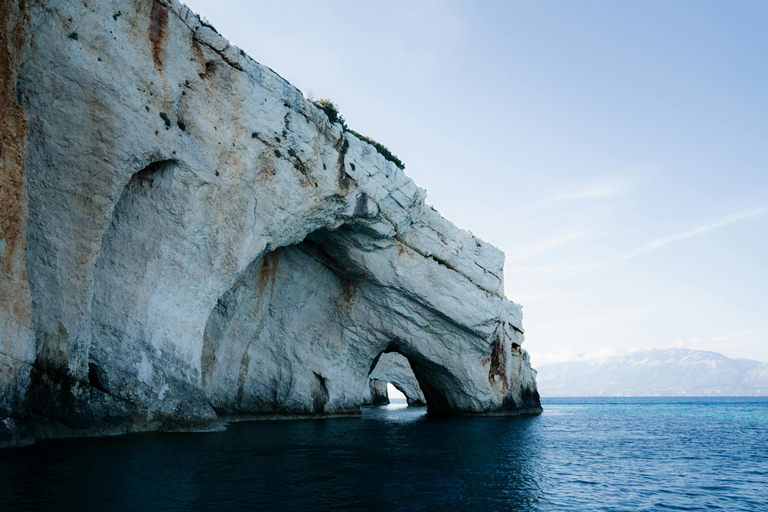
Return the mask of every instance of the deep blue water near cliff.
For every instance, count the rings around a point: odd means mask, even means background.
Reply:
[[[545,414],[537,417],[436,419],[425,416],[423,408],[390,407],[366,409],[363,418],[240,423],[231,425],[226,432],[198,434],[139,434],[110,438],[43,441],[29,448],[0,451],[0,510],[500,510],[628,511],[633,510],[768,510],[768,398],[629,398],[621,399],[544,399]]]

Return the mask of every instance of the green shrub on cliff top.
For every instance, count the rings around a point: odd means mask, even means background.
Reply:
[[[329,99],[317,99],[319,100],[310,99],[313,104],[325,112],[330,122],[333,123],[339,122],[344,130],[358,138],[360,140],[368,143],[374,146],[379,154],[380,154],[387,160],[393,163],[402,170],[406,169],[404,163],[385,146],[371,138],[348,128],[343,117],[340,114],[338,107]]]
[[[321,99],[317,100],[311,100],[313,104],[325,112],[329,120],[332,124],[338,122],[342,123],[342,127],[346,128],[346,124],[343,117],[340,114],[338,108],[331,100],[327,99]]]
[[[402,161],[387,148],[387,147],[371,138],[352,130],[346,130],[350,133],[356,137],[361,140],[369,143],[373,145],[380,154],[387,160],[393,162],[396,166],[402,170],[404,170],[405,166]]]

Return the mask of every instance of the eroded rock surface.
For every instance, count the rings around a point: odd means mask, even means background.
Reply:
[[[396,352],[408,359],[431,413],[449,414],[511,414],[540,412],[533,371],[524,352],[521,307],[503,298],[503,253],[444,219],[424,203],[425,193],[373,147],[345,131],[272,70],[256,63],[176,1],[117,1],[11,0],[2,4],[2,92],[2,218],[0,300],[0,421],[34,430],[34,436],[93,435],[153,429],[215,428],[221,418],[358,414],[374,361],[384,352]]]

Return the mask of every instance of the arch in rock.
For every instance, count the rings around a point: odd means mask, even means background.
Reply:
[[[337,275],[317,258],[318,247],[303,243],[276,249],[257,258],[218,300],[209,317],[204,332],[201,362],[203,390],[219,415],[323,415],[356,414],[360,409],[360,399],[350,392],[367,376],[367,369],[356,364],[367,343],[344,325],[345,314],[354,298],[356,284],[345,276]]]
[[[477,378],[488,386],[488,373],[483,374],[482,360],[490,356],[491,347],[477,352],[473,360],[447,346],[441,349],[438,335],[447,336],[452,343],[461,343],[465,333],[437,312],[381,282],[379,263],[369,257],[389,257],[387,253],[369,253],[367,262],[354,255],[368,235],[345,226],[333,231],[321,230],[310,234],[301,243],[276,249],[255,259],[218,300],[206,323],[201,360],[203,391],[217,413],[225,416],[314,415],[359,414],[365,387],[381,353],[397,352],[407,362],[423,395],[403,390],[417,401],[426,402],[430,413],[444,414],[483,411],[482,393],[478,396]],[[410,314],[411,310],[419,316],[418,323]]]
[[[426,399],[411,368],[410,363],[406,357],[396,352],[385,352],[378,357],[372,370],[369,375],[369,385],[372,401],[375,406],[377,395],[387,398],[386,383],[389,382],[405,395],[407,402],[409,406],[426,406]],[[383,393],[379,383],[384,383]]]

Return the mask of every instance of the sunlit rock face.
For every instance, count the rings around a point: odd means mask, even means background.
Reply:
[[[222,417],[283,416],[358,414],[373,364],[382,352],[396,352],[407,358],[431,412],[442,414],[511,414],[540,412],[533,371],[522,348],[521,307],[503,298],[503,253],[443,218],[424,203],[425,193],[369,144],[346,132],[273,71],[251,60],[179,2],[142,0],[99,2],[12,0],[3,4],[3,73],[16,78],[15,89],[2,90],[3,194],[13,194],[13,209],[3,209],[0,375],[0,420],[11,417],[16,438],[22,423],[38,437],[105,434],[152,429],[214,428]]]

